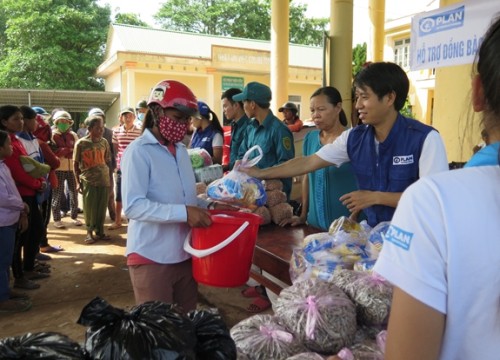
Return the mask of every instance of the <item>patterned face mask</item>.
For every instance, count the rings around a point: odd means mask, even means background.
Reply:
[[[179,122],[165,115],[163,109],[159,107],[154,109],[154,113],[157,120],[157,124],[159,131],[163,138],[172,143],[176,143],[182,141],[187,132],[188,128],[188,122]]]

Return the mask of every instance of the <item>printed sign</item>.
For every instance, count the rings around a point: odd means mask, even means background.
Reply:
[[[473,63],[476,53],[479,48],[485,33],[496,13],[500,11],[500,2],[496,0],[470,0],[416,15],[412,20],[410,59],[410,67],[411,71],[423,69],[466,64]]]

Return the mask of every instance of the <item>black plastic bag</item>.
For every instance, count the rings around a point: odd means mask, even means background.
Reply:
[[[199,360],[236,360],[237,356],[236,346],[234,340],[231,338],[229,330],[220,316],[204,310],[195,310],[188,313],[188,316],[191,320],[194,326],[197,339],[197,344],[195,349],[197,358]]]
[[[29,360],[33,359],[52,360],[77,360],[88,359],[85,352],[78,343],[72,340],[66,336],[58,333],[50,332],[42,332],[38,333],[28,333],[20,336],[5,338],[0,340],[0,359],[16,359]]]
[[[129,313],[115,308],[102,299],[98,297],[85,306],[77,323],[88,327],[86,334],[85,348],[92,358],[102,360],[186,360],[195,359],[194,349],[196,345],[196,338],[191,321],[175,306],[159,302],[149,302],[133,307]]]

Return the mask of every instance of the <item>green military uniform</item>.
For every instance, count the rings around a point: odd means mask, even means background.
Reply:
[[[252,119],[247,129],[246,137],[241,146],[238,153],[238,159],[242,159],[247,150],[255,145],[259,145],[264,155],[256,166],[262,169],[274,166],[282,163],[294,158],[295,154],[293,135],[286,125],[285,126],[270,110],[261,126],[257,120]],[[280,179],[283,183],[283,189],[289,200],[292,186],[292,178]],[[249,159],[258,155],[256,154]]]
[[[232,170],[237,159],[238,159],[239,151],[240,147],[244,140],[246,136],[247,128],[251,120],[244,114],[238,121],[233,121],[231,124],[231,134],[230,153],[230,157],[229,170]]]

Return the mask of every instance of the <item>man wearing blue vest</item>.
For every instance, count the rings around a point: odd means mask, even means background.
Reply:
[[[409,81],[405,72],[397,64],[385,62],[371,63],[357,75],[354,81],[356,100],[355,106],[362,124],[354,128],[347,130],[332,143],[324,146],[313,155],[294,159],[278,166],[261,170],[254,168],[245,171],[251,176],[264,179],[289,177],[304,174],[332,165],[339,166],[348,161],[352,164],[360,190],[343,195],[340,199],[354,215],[363,210],[367,218],[368,224],[372,227],[383,221],[390,221],[403,191],[411,184],[421,177],[434,173],[448,170],[448,165],[445,147],[439,133],[433,128],[418,121],[405,117],[399,113],[405,103],[409,88]]]

